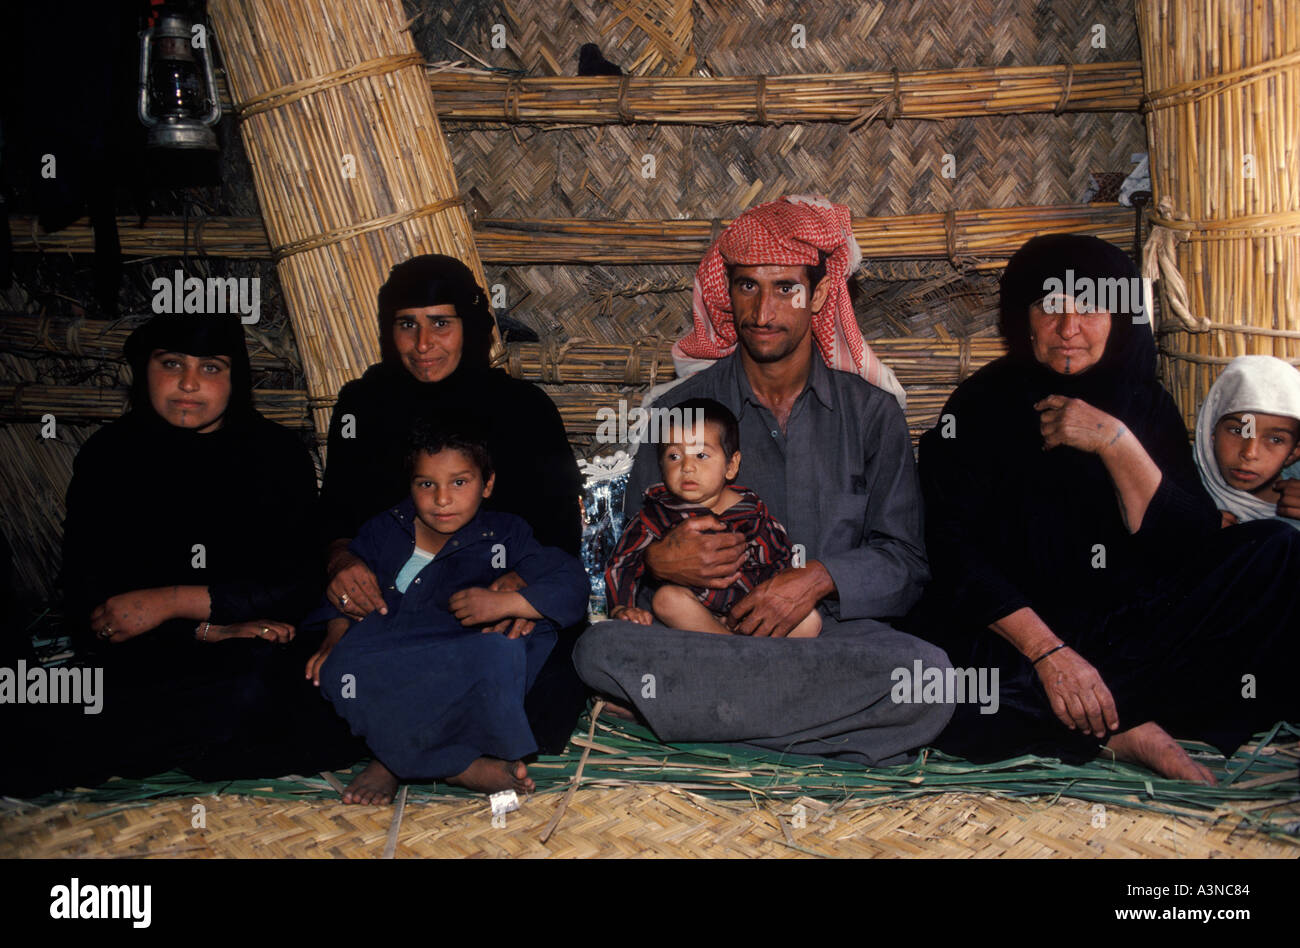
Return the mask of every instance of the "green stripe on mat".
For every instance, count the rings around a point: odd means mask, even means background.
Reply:
[[[718,799],[807,797],[840,802],[855,797],[883,803],[950,791],[1013,797],[1067,797],[1214,821],[1227,814],[1240,815],[1249,827],[1275,837],[1300,842],[1300,727],[1284,722],[1259,735],[1227,762],[1205,745],[1184,743],[1190,753],[1212,768],[1222,782],[1216,788],[1156,777],[1149,771],[1123,762],[1095,760],[1083,765],[1066,765],[1055,759],[1024,756],[981,766],[928,748],[906,765],[874,768],[823,758],[781,754],[740,745],[660,743],[644,726],[602,716],[580,781],[583,787],[671,784]],[[29,802],[42,806],[74,800],[123,804],[165,797],[227,794],[288,799],[337,799],[337,792],[320,776],[201,783],[177,770],[144,779],[114,779],[97,788],[49,794]],[[540,794],[563,791],[571,785],[591,723],[585,714],[563,755],[539,757],[529,768]],[[478,796],[442,783],[410,785],[407,803]]]

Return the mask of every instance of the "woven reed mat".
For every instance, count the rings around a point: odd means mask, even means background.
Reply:
[[[1095,812],[1092,804],[1066,798],[1019,800],[960,793],[875,805],[859,799],[836,804],[804,797],[795,801],[722,801],[673,787],[631,787],[579,790],[569,802],[560,825],[545,843],[540,840],[562,799],[558,794],[533,795],[496,827],[485,799],[408,803],[397,834],[394,857],[934,857],[957,858],[1020,857],[1296,857],[1300,846],[1239,830],[1239,816],[1210,823],[1110,806]],[[76,802],[0,816],[0,857],[315,857],[380,858],[392,823],[393,807],[358,807],[320,800],[289,801],[209,795],[118,807]],[[194,806],[205,807],[206,827],[194,828]]]
[[[582,719],[565,752],[529,765],[539,790],[495,826],[485,796],[439,784],[405,787],[404,806],[362,807],[338,803],[339,775],[201,784],[176,771],[143,780],[117,780],[71,797],[53,795],[28,803],[0,800],[0,856],[431,856],[598,855],[1093,856],[1294,856],[1300,853],[1300,748],[1295,727],[1281,723],[1225,761],[1196,744],[1186,746],[1213,769],[1221,784],[1213,789],[1161,779],[1138,767],[1098,760],[1077,767],[1030,756],[979,766],[926,749],[908,764],[871,769],[821,758],[780,755],[735,745],[658,743],[643,727],[601,716],[599,706]]]

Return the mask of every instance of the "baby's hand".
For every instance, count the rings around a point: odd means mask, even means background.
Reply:
[[[472,587],[457,592],[450,597],[449,604],[450,611],[465,626],[481,625],[494,622],[508,617],[509,593],[495,592],[481,587]]]
[[[629,621],[644,625],[649,625],[653,623],[653,615],[647,610],[632,606],[617,606],[609,612],[609,619]]]
[[[1277,506],[1277,516],[1300,520],[1300,479],[1280,479],[1273,484],[1272,489],[1280,494]]]

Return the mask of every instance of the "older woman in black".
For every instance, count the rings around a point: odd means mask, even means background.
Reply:
[[[415,421],[429,418],[475,434],[485,440],[496,471],[496,488],[484,507],[518,515],[528,522],[539,542],[578,556],[581,534],[580,507],[581,479],[559,413],[542,389],[488,365],[493,322],[484,292],[464,263],[443,255],[423,255],[394,266],[377,299],[382,360],[341,390],[331,421],[322,498],[322,540],[327,550],[328,600],[356,620],[384,605],[373,572],[346,548],[363,522],[410,495],[404,462],[408,436]],[[528,696],[524,706],[541,751],[554,753],[563,748],[586,698],[586,690],[572,668],[571,653],[579,628],[564,631]],[[373,764],[344,794],[347,802],[380,803],[390,799],[397,783],[384,769]],[[533,623],[518,619],[504,634],[527,634]]]
[[[5,783],[15,792],[32,793],[71,783],[92,783],[111,775],[140,776],[180,767],[204,779],[265,776],[337,766],[365,753],[300,674],[316,644],[297,637],[294,624],[314,604],[322,586],[315,537],[315,474],[308,451],[294,433],[265,419],[252,406],[249,361],[238,317],[164,314],[131,334],[124,351],[133,372],[130,412],[94,433],[77,455],[67,498],[62,575],[67,626],[86,665],[104,668],[102,711],[83,715],[80,708],[29,707],[25,726],[6,735],[33,743]]]
[[[1172,400],[1156,380],[1153,335],[1137,304],[1113,313],[1066,294],[1065,289],[1105,291],[1137,276],[1132,264],[1117,247],[1087,236],[1055,235],[1031,239],[1010,260],[1001,284],[1002,327],[1010,352],[961,384],[945,406],[940,423],[920,440],[920,472],[927,503],[927,543],[935,579],[916,615],[922,631],[947,649],[955,665],[997,668],[1000,676],[1000,707],[992,715],[961,705],[938,746],[980,761],[1029,752],[1078,760],[1105,750],[1174,778],[1213,782],[1212,773],[1189,757],[1171,737],[1205,740],[1229,755],[1254,732],[1280,719],[1296,719],[1300,695],[1292,681],[1300,619],[1300,534],[1267,521],[1221,531],[1215,506],[1199,484],[1185,428]]]

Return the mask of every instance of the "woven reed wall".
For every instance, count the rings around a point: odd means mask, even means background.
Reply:
[[[1130,171],[1130,155],[1147,148],[1140,114],[1066,114],[925,122],[898,120],[891,129],[878,120],[852,132],[842,125],[525,127],[444,122],[461,187],[476,192],[490,217],[731,218],[752,203],[794,192],[821,191],[863,216],[1079,202],[1094,171]],[[795,3],[693,3],[693,39],[681,56],[714,75],[779,74],[1136,60],[1140,53],[1131,4],[1112,1],[1044,4],[1023,0],[970,3],[827,3],[814,9]],[[599,42],[607,58],[626,67],[664,44],[620,15],[620,8],[646,4],[540,0],[526,4],[454,3],[416,24],[415,41],[430,59],[526,70],[528,75],[576,74],[577,50],[583,42]],[[537,329],[613,341],[679,332],[689,321],[690,290],[596,301],[599,294],[639,284],[689,286],[691,266],[488,268],[488,279],[506,285],[513,315]],[[912,281],[860,280],[857,313],[867,336],[926,334],[938,323],[957,336],[990,329],[996,315],[996,274],[960,279],[946,264],[916,266]],[[506,50],[491,49],[489,31],[496,22],[506,26]],[[1091,49],[1092,24],[1106,26],[1106,49]],[[791,27],[805,26],[806,49],[793,49]],[[677,74],[669,56],[644,74]],[[641,177],[642,155],[654,155],[656,177]],[[956,160],[955,178],[940,174],[945,152]],[[934,299],[935,290],[962,301],[951,308]]]
[[[512,126],[501,123],[442,122],[460,190],[470,194],[476,216],[617,219],[731,218],[753,203],[793,192],[822,191],[862,216],[1079,202],[1092,172],[1128,172],[1132,153],[1146,150],[1144,122],[1138,113],[1069,113],[937,121],[874,121],[856,130],[833,124],[769,126]],[[454,60],[536,76],[575,75],[579,45],[597,41],[607,57],[639,75],[771,75],[1132,61],[1140,57],[1132,6],[1119,0],[878,3],[831,2],[820,4],[654,0],[538,0],[526,3],[468,1],[405,6],[415,47],[430,62]],[[504,284],[511,316],[551,341],[639,342],[677,337],[689,323],[691,266],[486,265],[487,284]],[[854,286],[856,311],[867,337],[994,334],[997,270],[958,269],[946,261],[868,260]],[[37,596],[48,596],[58,567],[57,527],[68,466],[55,464],[46,486],[5,491],[5,511],[50,510],[34,527],[11,531],[24,585]],[[223,184],[203,211],[244,217],[259,211],[251,173],[234,121],[221,123]],[[232,275],[262,275],[263,328],[274,347],[296,349],[282,293],[269,261],[232,262]],[[46,358],[33,378],[0,368],[1,381],[24,379],[52,384],[111,384],[81,361]],[[168,257],[129,268],[123,311],[147,313],[151,277],[170,274],[176,261]],[[9,426],[4,473],[33,465],[33,429]],[[546,385],[554,393],[589,391],[592,405],[639,394],[645,386]],[[302,384],[300,372],[268,368],[262,385],[279,389]],[[950,379],[914,392],[915,403],[935,412]],[[54,285],[64,292],[87,283],[84,265]],[[227,273],[218,262],[192,257],[187,271]],[[1091,48],[1094,23],[1106,27],[1106,49]],[[492,26],[505,25],[506,49],[492,48]],[[954,156],[956,177],[940,174],[944,153]],[[795,23],[804,25],[805,49],[791,46]],[[655,157],[655,177],[640,175],[646,153]],[[67,461],[84,428],[68,430]],[[588,435],[579,435],[574,447],[592,454]],[[25,300],[12,309],[36,313],[40,307]],[[374,325],[358,317],[358,332]]]

